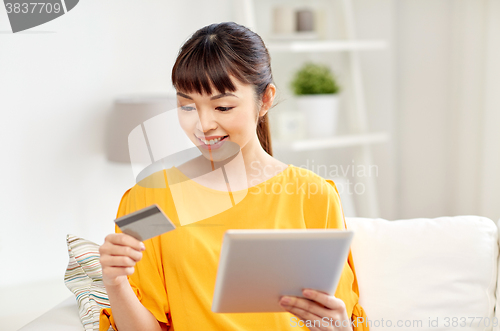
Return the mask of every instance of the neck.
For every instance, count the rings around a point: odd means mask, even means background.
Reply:
[[[272,157],[264,150],[259,141],[257,135],[255,135],[255,138],[249,141],[241,150],[242,155],[247,175],[249,177],[254,174],[256,169],[263,169],[267,165],[271,163]]]

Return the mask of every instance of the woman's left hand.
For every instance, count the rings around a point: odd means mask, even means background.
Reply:
[[[280,304],[283,308],[294,315],[299,319],[295,321],[296,326],[306,326],[312,331],[352,331],[351,321],[347,314],[345,305],[342,300],[328,294],[311,289],[304,289],[303,294],[305,298],[301,298],[293,296],[284,296],[280,298]]]

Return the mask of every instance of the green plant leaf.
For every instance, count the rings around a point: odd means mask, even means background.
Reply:
[[[334,94],[339,93],[340,87],[337,83],[335,78],[329,67],[325,65],[317,64],[311,62],[307,62],[297,71],[291,83],[291,87],[295,95],[325,94]]]

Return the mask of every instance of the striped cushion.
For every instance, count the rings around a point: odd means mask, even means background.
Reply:
[[[109,308],[110,306],[105,287],[102,281],[102,271],[99,259],[99,246],[95,243],[73,235],[67,234],[67,242],[69,257],[69,261],[64,280],[66,285],[76,297],[79,309],[80,318],[85,330],[99,330],[99,317],[101,308]],[[111,326],[108,330],[114,330]]]

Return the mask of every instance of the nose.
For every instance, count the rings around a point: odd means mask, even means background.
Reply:
[[[217,123],[215,119],[215,117],[212,111],[206,109],[204,110],[199,110],[198,113],[198,120],[196,125],[196,129],[204,133],[208,132],[217,128]]]

